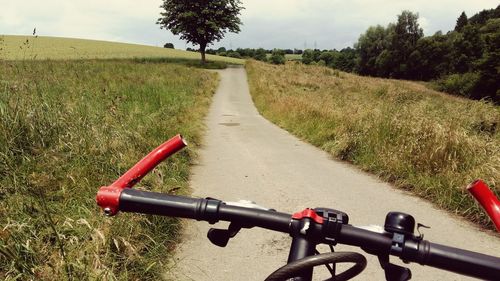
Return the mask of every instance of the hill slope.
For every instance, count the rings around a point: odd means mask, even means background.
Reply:
[[[429,200],[442,207],[461,214],[476,222],[487,223],[488,219],[463,188],[475,178],[484,178],[496,192],[500,193],[498,182],[500,178],[500,134],[498,128],[500,121],[500,107],[487,103],[455,97],[431,90],[420,84],[413,82],[357,76],[322,67],[290,63],[281,67],[252,61],[247,64],[251,94],[258,109],[268,119],[289,131],[341,159],[349,161]]]
[[[0,37],[0,59],[14,60],[39,59],[111,59],[134,58],[160,58],[191,59],[195,60],[201,58],[199,53],[173,49],[133,44],[92,40],[68,38],[37,36],[39,37],[31,36],[4,35]],[[207,55],[208,60],[224,61],[230,63],[242,64],[244,60],[211,55]]]

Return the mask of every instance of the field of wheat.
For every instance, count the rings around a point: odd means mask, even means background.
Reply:
[[[72,59],[119,59],[142,58],[164,58],[177,59],[200,60],[200,54],[195,52],[189,52],[181,50],[133,44],[92,40],[38,36],[26,36],[0,35],[0,59],[9,60],[30,60],[35,59],[42,60],[49,59],[53,60]],[[245,61],[238,59],[211,55],[207,55],[207,60],[219,61],[236,64],[241,64]]]

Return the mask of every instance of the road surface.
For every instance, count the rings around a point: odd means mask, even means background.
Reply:
[[[425,238],[433,242],[454,246],[493,255],[500,255],[500,239],[479,229],[470,223],[435,208],[430,204],[393,187],[371,175],[367,174],[348,164],[333,160],[330,155],[300,140],[266,120],[258,113],[251,100],[244,68],[236,67],[219,71],[221,80],[206,120],[207,132],[197,165],[193,167],[191,181],[194,196],[216,198],[225,201],[237,201],[241,199],[250,199],[264,206],[273,208],[279,211],[292,213],[308,207],[330,207],[349,213],[350,223],[354,225],[383,225],[387,212],[396,210],[412,214],[418,222],[428,225],[432,229],[424,229]],[[244,229],[223,248],[212,245],[205,236],[210,226],[204,222],[186,222],[183,242],[177,249],[165,278],[176,280],[261,280],[286,262],[291,239],[288,235],[257,229]],[[462,276],[412,263],[413,280],[468,280]],[[376,258],[368,258],[368,267],[354,280],[386,280]],[[325,269],[320,269],[315,279],[322,280],[329,276]],[[336,250],[354,249],[346,246],[339,246]]]

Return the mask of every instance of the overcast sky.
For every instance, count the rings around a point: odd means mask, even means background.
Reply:
[[[382,0],[378,1],[354,0],[242,0],[244,9],[241,15],[243,25],[239,34],[229,34],[221,41],[214,44],[211,48],[222,46],[229,48],[247,47],[252,48],[303,48],[338,49],[352,45],[369,26],[378,24],[385,25],[396,20],[397,16],[403,10],[409,10],[420,14],[419,22],[426,35],[431,35],[440,29],[444,32],[453,29],[457,18],[463,10],[469,17],[481,10],[494,8],[499,4],[498,0]],[[168,31],[162,30],[155,23],[159,15],[161,0],[43,0],[0,0],[0,34],[30,34],[35,26],[39,35],[84,38],[161,46],[166,42],[173,42],[176,48],[183,49],[189,46]]]

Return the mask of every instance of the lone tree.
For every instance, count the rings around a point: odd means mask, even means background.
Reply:
[[[163,29],[168,29],[175,35],[181,35],[181,39],[189,42],[198,45],[200,50],[202,63],[206,62],[205,55],[207,46],[215,41],[220,41],[226,32],[230,32],[239,33],[241,21],[238,16],[243,8],[240,0],[198,0],[194,1],[176,0],[163,0],[163,4],[159,7],[164,10],[157,22]]]

